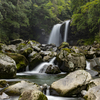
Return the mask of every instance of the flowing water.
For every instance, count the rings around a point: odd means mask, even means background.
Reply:
[[[68,31],[68,27],[70,22],[70,20],[66,20],[68,21],[65,21],[65,27],[64,38],[64,42],[67,42]]]
[[[61,37],[60,32],[60,28],[61,24],[58,24],[54,25],[54,26],[50,34],[50,35],[49,39],[48,44],[56,44],[54,45],[59,46]]]
[[[12,84],[14,81],[15,83],[22,80],[27,80],[31,82],[34,82],[41,86],[44,84],[47,84],[46,97],[47,95],[48,100],[84,100],[82,98],[70,97],[64,97],[54,96],[50,95],[49,89],[51,84],[55,81],[62,78],[66,76],[66,73],[56,74],[51,74],[39,73],[39,70],[42,70],[40,69],[44,66],[42,65],[49,64],[54,64],[54,62],[56,58],[55,57],[51,59],[50,62],[45,62],[41,64],[38,66],[37,67],[35,70],[36,71],[28,71],[20,73],[17,73],[16,79],[7,79],[5,80],[9,82],[9,84]],[[10,98],[8,99],[3,99],[6,100],[18,100],[19,96],[10,96]],[[27,65],[27,71],[28,69],[29,65],[28,67]]]

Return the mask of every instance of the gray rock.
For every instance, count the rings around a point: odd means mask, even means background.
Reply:
[[[6,87],[8,84],[9,83],[5,80],[0,80],[0,88]]]
[[[84,96],[85,100],[100,100],[100,85],[98,86],[96,86],[92,88],[90,88]]]
[[[14,78],[16,75],[16,70],[17,72],[16,65],[16,64],[14,60],[10,57],[4,54],[0,53],[0,78]]]
[[[85,69],[86,65],[86,62],[85,55],[81,53],[73,53],[73,51],[72,50],[68,48],[64,48],[64,50],[63,48],[57,56],[58,65],[60,69],[61,70],[65,72],[69,72],[67,73],[80,69]]]
[[[26,91],[22,93],[18,100],[48,100],[46,96],[40,91],[38,90],[33,90],[35,91],[29,90],[31,91]]]
[[[88,85],[88,89],[93,88],[91,87],[99,86],[100,84],[100,78],[96,78],[96,79],[91,80]]]
[[[41,63],[42,61],[42,55],[41,57],[40,53],[38,53],[34,51],[28,56],[29,62],[29,66],[30,70],[31,70]]]
[[[84,70],[78,70],[74,72],[72,72],[66,76],[66,77],[52,83],[51,86],[51,93],[52,95],[55,91],[56,94],[54,95],[58,94],[62,96],[69,96],[76,95],[82,91],[82,90],[86,88],[86,86],[92,78],[90,74]]]
[[[25,56],[17,53],[6,53],[6,55],[7,55],[13,59],[14,59],[14,60],[16,63],[17,68],[17,72],[21,72],[26,70],[26,66],[28,65],[28,61]]]
[[[54,65],[49,65],[49,67],[48,65],[45,73],[50,74],[57,74],[61,72],[58,66]]]
[[[33,90],[41,90],[40,86],[39,86],[36,84],[32,82],[22,81],[20,82],[19,82],[4,89],[4,92],[9,95],[21,95],[24,91]]]

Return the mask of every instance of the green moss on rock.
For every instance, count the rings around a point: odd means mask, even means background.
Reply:
[[[26,91],[21,94],[18,100],[49,100],[47,98],[41,91],[37,90],[32,90],[34,91]]]
[[[67,48],[63,48],[62,50],[67,51],[69,53],[71,53],[71,49]]]
[[[61,42],[63,43],[57,48],[59,49],[67,47],[69,47],[69,43],[65,42]]]
[[[21,71],[26,69],[27,64],[28,66],[28,61],[25,56],[22,55],[17,53],[6,53],[7,55],[11,57],[11,58],[15,60],[17,67],[17,71]]]

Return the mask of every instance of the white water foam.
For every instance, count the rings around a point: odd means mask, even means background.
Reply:
[[[87,70],[91,70],[90,63],[89,61],[86,61],[86,68]]]

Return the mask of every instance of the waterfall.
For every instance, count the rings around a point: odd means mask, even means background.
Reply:
[[[54,26],[50,34],[50,35],[49,39],[48,44],[56,44],[54,45],[59,46],[60,38],[61,38],[60,33],[60,28],[61,24],[58,24],[54,25]]]
[[[68,30],[68,28],[70,20],[66,20],[68,21],[65,21],[65,27],[64,38],[64,42],[67,42]]]
[[[58,46],[62,43],[60,42],[67,42],[68,26],[69,27],[70,20],[68,20],[62,23],[62,24],[58,24],[54,25],[52,31],[51,31],[49,39],[48,44],[56,44],[54,45]],[[64,31],[63,35],[64,33],[64,37],[61,37],[60,29],[63,24],[64,24],[65,24]]]

